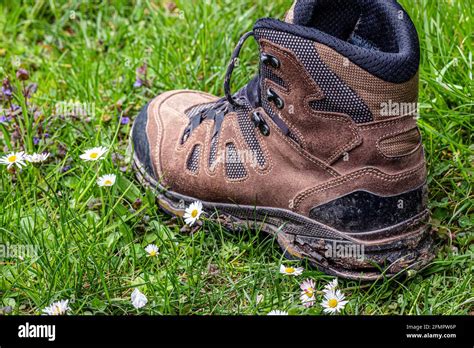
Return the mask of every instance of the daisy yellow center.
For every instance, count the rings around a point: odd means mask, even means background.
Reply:
[[[290,274],[295,272],[295,269],[292,267],[286,267],[285,271],[286,273],[290,273]]]
[[[108,179],[106,180],[105,180],[104,184],[107,185],[111,185],[112,183],[112,181]]]
[[[198,210],[196,209],[195,209],[191,212],[191,216],[194,218],[196,218],[198,214]]]
[[[311,287],[310,287],[305,290],[305,294],[309,297],[313,297],[314,293],[314,289]]]
[[[151,250],[149,253],[150,256],[156,256],[157,254],[158,253],[154,250]]]
[[[95,159],[98,157],[98,153],[95,152],[90,154],[90,158]]]
[[[330,299],[328,302],[328,306],[332,308],[336,308],[338,304],[338,300],[333,298],[334,299]]]
[[[13,163],[17,160],[17,156],[15,155],[11,155],[13,156],[8,157],[8,161],[11,163]]]
[[[60,308],[58,307],[60,306],[54,306],[54,307],[53,311],[54,315],[59,315],[61,312]]]

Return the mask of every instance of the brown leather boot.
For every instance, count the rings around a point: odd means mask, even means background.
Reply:
[[[227,70],[224,99],[203,92],[184,90],[166,92],[153,99],[136,118],[132,134],[135,169],[143,183],[156,189],[160,208],[172,214],[183,217],[184,208],[195,200],[201,200],[208,218],[224,217],[228,228],[235,230],[242,226],[251,226],[274,235],[287,255],[308,260],[325,272],[346,278],[370,280],[393,275],[408,269],[420,269],[432,258],[431,239],[427,223],[429,215],[426,205],[426,170],[423,149],[416,119],[418,84],[419,44],[415,28],[407,14],[394,0],[316,1],[300,0],[293,5],[284,22],[268,18],[257,21],[253,30],[240,40]],[[253,34],[260,47],[261,64],[258,75],[233,96],[230,92],[230,77],[243,42]]]

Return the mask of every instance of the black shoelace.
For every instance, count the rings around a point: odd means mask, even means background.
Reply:
[[[250,36],[255,34],[251,31],[246,33],[242,36],[232,54],[231,59],[226,71],[224,85],[225,96],[217,101],[209,107],[202,110],[198,113],[190,118],[190,121],[184,132],[182,139],[182,144],[186,141],[194,130],[205,120],[214,120],[215,124],[213,137],[219,133],[224,117],[228,113],[247,105],[256,108],[261,106],[260,95],[260,75],[258,75],[250,81],[247,85],[234,95],[231,92],[231,78],[243,45]],[[252,120],[255,125],[261,132],[265,136],[269,135],[270,129],[261,114],[257,112],[252,112]],[[274,102],[278,109],[282,109],[284,105],[283,101],[272,89],[268,89],[266,95],[268,100]],[[280,68],[280,63],[277,58],[267,54],[262,54],[261,58],[261,62],[276,68]],[[289,132],[288,128],[280,118],[274,116],[273,120],[285,135]]]

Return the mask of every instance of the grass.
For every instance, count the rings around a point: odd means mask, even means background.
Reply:
[[[137,183],[125,155],[130,124],[122,124],[123,118],[133,118],[144,104],[155,95],[169,89],[190,88],[222,95],[224,74],[231,52],[241,35],[250,29],[257,18],[269,16],[282,18],[291,1],[180,1],[166,4],[160,1],[136,1],[93,2],[44,0],[0,3],[0,78],[8,77],[16,89],[13,102],[21,107],[16,133],[12,122],[0,124],[0,142],[5,153],[23,143],[26,151],[49,151],[53,155],[48,163],[39,167],[32,166],[13,174],[0,167],[0,244],[32,245],[39,249],[37,257],[3,259],[0,268],[0,307],[11,306],[13,314],[37,314],[54,300],[70,299],[72,314],[265,314],[272,309],[282,309],[294,314],[321,314],[321,306],[304,309],[299,302],[299,280],[314,278],[319,290],[332,278],[308,267],[299,278],[281,276],[278,272],[283,257],[274,240],[251,230],[237,235],[207,221],[197,233],[180,233],[182,223],[162,215],[155,206],[153,196]],[[417,1],[403,0],[419,31],[422,50],[420,95],[421,111],[419,122],[423,135],[429,169],[430,203],[433,227],[437,234],[438,251],[435,260],[425,269],[407,279],[385,279],[372,284],[360,284],[354,281],[340,281],[342,289],[350,300],[345,309],[345,314],[473,314],[473,164],[474,157],[473,134],[473,5],[468,1]],[[248,41],[232,80],[243,83],[255,72],[257,63],[256,44]],[[110,155],[99,163],[84,163],[78,158],[85,148],[101,145],[111,147]],[[148,296],[149,304],[141,310],[133,309],[129,297],[135,286]],[[116,173],[119,179],[116,185],[108,189],[96,187],[97,175]],[[147,85],[134,89],[135,70],[147,62]],[[55,107],[78,101],[72,116],[60,117]],[[155,260],[145,256],[144,248],[149,242],[160,246],[160,254]],[[26,103],[20,91],[30,83],[38,83],[38,90]],[[20,66],[31,73],[28,81],[19,81],[14,75]],[[264,295],[259,303],[256,295]]]

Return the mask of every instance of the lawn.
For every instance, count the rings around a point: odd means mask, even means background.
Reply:
[[[323,314],[319,302],[311,308],[302,307],[299,297],[299,283],[306,278],[314,279],[320,291],[332,278],[301,262],[293,263],[306,269],[300,277],[290,277],[279,274],[280,264],[287,264],[275,240],[251,230],[236,234],[206,220],[198,230],[183,229],[183,222],[166,216],[158,210],[152,193],[140,186],[133,173],[127,154],[130,127],[140,108],[153,97],[166,90],[188,88],[222,95],[225,69],[233,49],[241,35],[251,29],[254,21],[267,16],[282,18],[292,1],[136,1],[92,2],[41,0],[37,1],[6,1],[0,3],[0,77],[11,83],[12,99],[1,102],[0,123],[0,155],[22,149],[29,153],[46,151],[52,153],[47,161],[39,165],[30,164],[19,171],[0,166],[0,245],[25,246],[36,251],[27,257],[5,257],[0,259],[0,313],[37,315],[54,301],[69,299],[70,314],[182,314],[265,314],[274,309],[286,310],[291,314]],[[340,287],[349,301],[343,314],[473,314],[473,243],[474,217],[473,169],[474,155],[473,134],[473,5],[471,1],[419,1],[403,0],[403,4],[415,22],[420,36],[422,55],[420,74],[420,124],[428,162],[432,225],[437,237],[437,256],[427,268],[406,278],[391,278],[372,283],[339,280]],[[257,45],[248,40],[233,78],[235,91],[255,73],[258,60]],[[104,146],[110,149],[103,161],[85,162],[79,157],[85,150],[95,146]],[[135,287],[148,297],[148,304],[140,309],[133,308],[130,297]],[[111,187],[98,187],[97,177],[109,173],[117,174],[117,183]],[[157,244],[160,254],[149,258],[144,249],[150,243]]]

